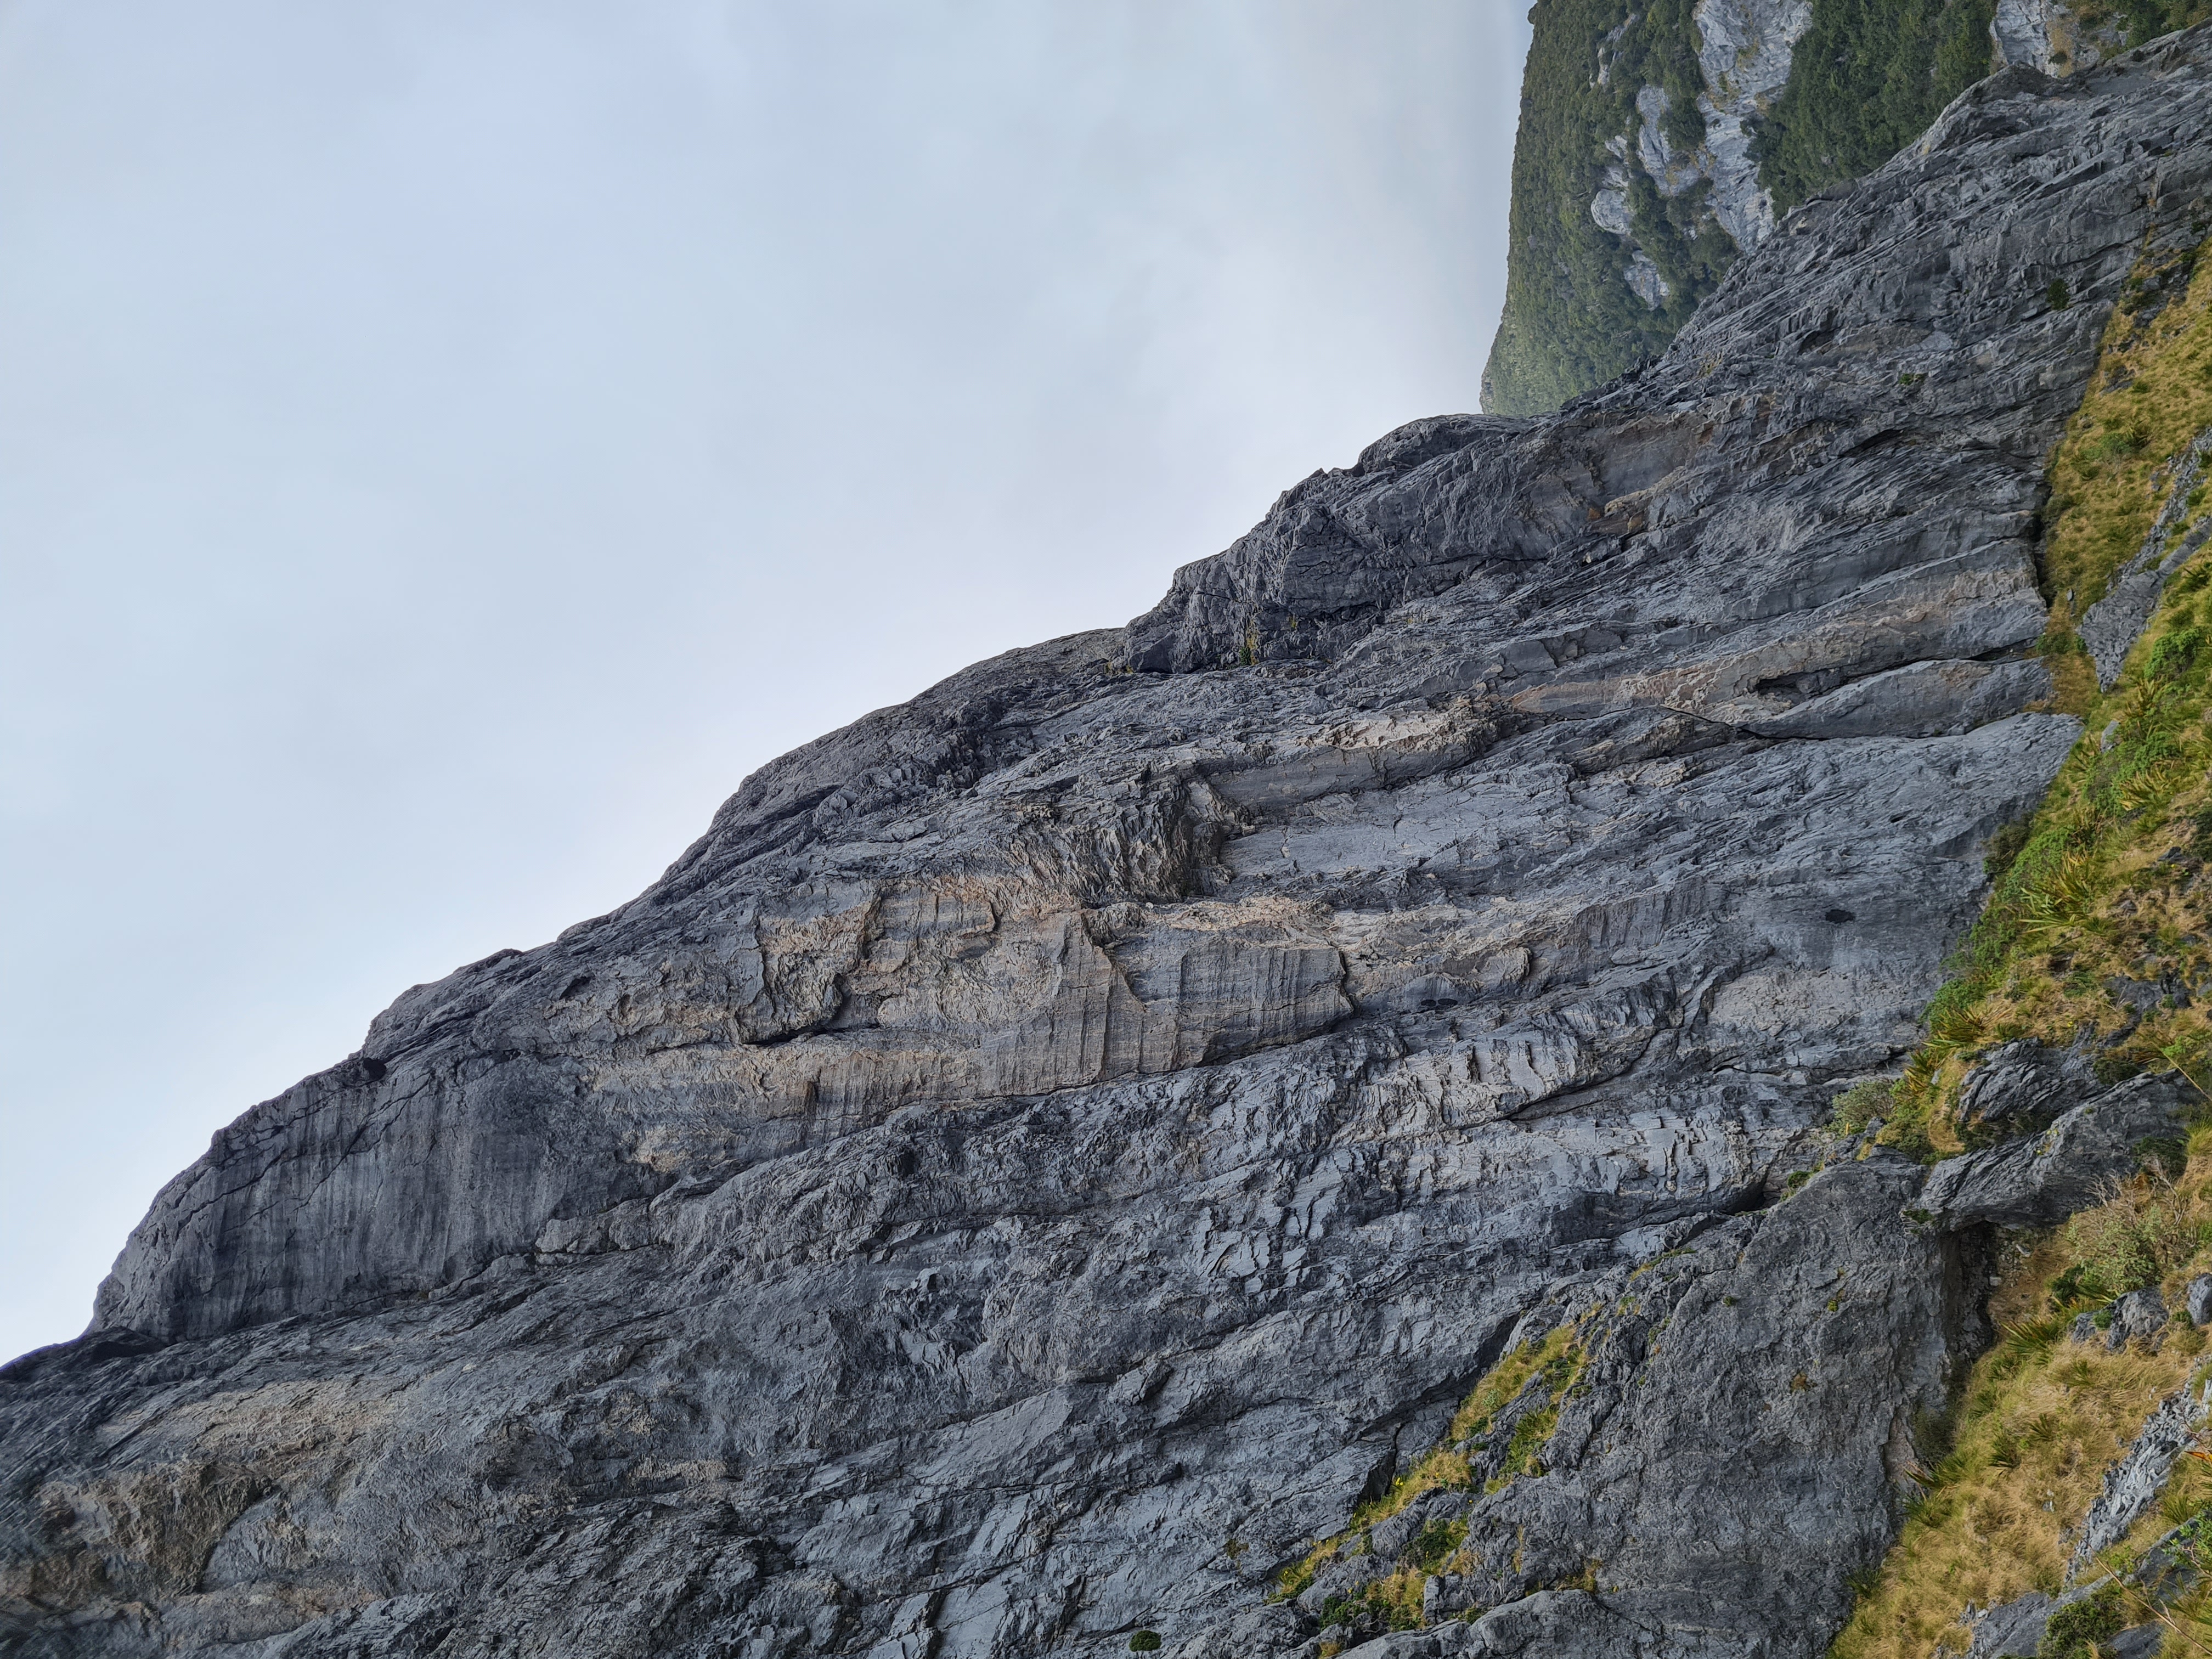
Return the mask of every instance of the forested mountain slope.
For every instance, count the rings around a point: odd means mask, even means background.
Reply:
[[[1515,153],[1507,297],[1484,380],[1483,408],[1509,416],[1539,413],[1626,372],[1664,348],[1734,261],[1771,233],[1777,211],[1870,173],[1919,136],[1954,96],[1996,69],[2018,64],[2061,76],[2212,15],[2209,0],[2139,0],[2069,7],[2061,0],[1536,0]]]

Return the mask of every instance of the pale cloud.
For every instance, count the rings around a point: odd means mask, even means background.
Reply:
[[[0,963],[0,1354],[74,1334],[100,1274],[156,1188],[239,1110],[356,1047],[368,1018],[404,986],[617,904],[653,878],[754,765],[979,657],[1146,609],[1176,565],[1225,545],[1286,485],[1412,416],[1471,407],[1502,291],[1508,160],[1526,30],[1517,4],[1200,0],[1112,5],[945,3],[66,3],[0,9],[0,831],[7,947]]]

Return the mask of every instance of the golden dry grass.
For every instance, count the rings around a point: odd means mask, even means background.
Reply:
[[[2178,459],[2212,422],[2212,258],[2197,259],[2185,290],[2162,309],[2119,307],[2109,325],[2091,390],[2055,453],[2044,572],[2053,606],[2045,646],[2058,691],[2053,703],[2084,718],[2086,735],[2067,760],[1961,955],[1964,971],[1930,1004],[1927,1039],[1907,1064],[1882,1139],[1929,1157],[1962,1151],[1969,1138],[1950,1115],[1958,1083],[1981,1048],[2025,1035],[2062,1047],[2083,1038],[2126,1040],[2107,1062],[2116,1070],[2179,1067],[2211,1086],[2212,1018],[2200,1007],[2155,1007],[2141,1018],[2114,995],[2110,981],[2196,980],[2212,967],[2212,883],[2194,882],[2195,861],[2212,861],[2212,551],[2201,553],[2175,575],[2112,692],[2100,696],[2072,625],[2142,541],[2172,495]],[[2139,279],[2178,281],[2188,257],[2148,261]],[[2185,529],[2212,509],[2201,485]]]
[[[1969,1604],[1984,1608],[2033,1590],[2057,1590],[2081,1525],[2111,1463],[2126,1449],[2156,1405],[2187,1378],[2205,1350],[2205,1334],[2177,1321],[2156,1354],[2139,1345],[2120,1354],[2069,1340],[2064,1329],[2081,1304],[2054,1309],[2050,1287],[2064,1274],[2149,1231],[2160,1242],[2150,1255],[2170,1304],[2177,1306],[2184,1283],[2212,1257],[2212,1132],[2197,1132],[2184,1175],[2171,1184],[2147,1172],[2063,1229],[2019,1246],[1990,1308],[2004,1334],[1972,1370],[1962,1395],[1952,1453],[1925,1475],[1929,1487],[1832,1651],[1837,1659],[1924,1659],[1966,1650],[1971,1629],[1961,1620]],[[2212,1499],[2212,1471],[2186,1458],[2160,1504],[2104,1561],[2116,1566]],[[2131,1623],[2150,1617],[2148,1606],[2131,1610]]]
[[[1346,1553],[1364,1553],[1367,1529],[1400,1512],[1422,1494],[1443,1486],[1470,1486],[1474,1474],[1463,1443],[1483,1435],[1498,1413],[1516,1401],[1531,1382],[1541,1379],[1551,1400],[1556,1401],[1579,1374],[1584,1355],[1576,1327],[1560,1326],[1537,1341],[1525,1342],[1505,1355],[1480,1379],[1455,1414],[1440,1443],[1379,1497],[1358,1506],[1346,1530],[1318,1544],[1301,1563],[1282,1573],[1274,1593],[1279,1596],[1296,1595],[1310,1583],[1321,1566]],[[1533,1461],[1558,1421],[1555,1404],[1526,1414],[1516,1426],[1505,1472],[1489,1485],[1493,1492],[1517,1474],[1533,1472]],[[1416,1574],[1411,1595],[1417,1609],[1424,1574]],[[1389,1593],[1403,1600],[1402,1585]]]
[[[2100,597],[2115,569],[2138,550],[2166,499],[2164,472],[2177,451],[2212,422],[2212,260],[2199,259],[2185,295],[2151,316],[2124,301],[2107,326],[2098,369],[2053,460],[2045,562],[2055,630],[2066,628]],[[2146,261],[2133,280],[2153,284],[2195,256],[2191,253]]]

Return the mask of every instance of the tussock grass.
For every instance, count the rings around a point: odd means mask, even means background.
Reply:
[[[2148,260],[2131,277],[2129,293],[2108,323],[2098,369],[2053,460],[2045,571],[2055,631],[2066,628],[2101,596],[2112,574],[2138,550],[2167,496],[2163,483],[2174,454],[2212,422],[2212,261],[2203,260],[2201,248]],[[2154,310],[2150,301],[2186,283],[2182,298]]]
[[[2212,854],[2212,550],[2200,554],[2171,578],[2159,608],[2110,695],[2100,695],[2073,625],[2139,547],[2172,495],[2177,459],[2212,422],[2212,262],[2189,253],[2148,260],[2109,325],[2091,391],[2054,456],[2045,575],[2053,609],[2044,647],[2059,689],[2056,704],[2084,718],[2085,731],[2031,824],[1992,846],[1994,885],[1988,904],[1926,1014],[1927,1036],[1892,1094],[1881,1139],[1925,1158],[1963,1151],[1970,1136],[1952,1115],[1957,1084],[1984,1048],[2032,1036],[2054,1046],[2093,1042],[2110,1077],[2177,1067],[2201,1085],[2212,1085],[2212,1022],[2205,1009],[2134,988],[2201,984],[2212,971],[2212,882],[2197,877]]]
[[[2068,1327],[2092,1300],[2068,1291],[2092,1275],[2161,1284],[2173,1305],[2187,1277],[2212,1255],[2212,1132],[2198,1132],[2183,1177],[2171,1183],[2148,1171],[2068,1227],[2014,1248],[2014,1261],[1990,1306],[2002,1334],[1968,1376],[1949,1454],[1933,1468],[1908,1472],[1921,1487],[1902,1533],[1832,1650],[1835,1659],[1919,1659],[1966,1651],[1972,1631],[1963,1620],[1969,1604],[1984,1608],[2034,1590],[2057,1592],[2081,1523],[2111,1463],[2124,1452],[2154,1407],[2187,1378],[2205,1348],[2204,1334],[2177,1322],[2155,1354],[2139,1344],[2118,1354],[2069,1340]],[[2212,1472],[2187,1458],[2162,1502],[2101,1565],[2117,1569],[2212,1497]],[[2130,1625],[2149,1618],[2148,1606],[2127,1611]]]
[[[1419,1628],[1423,1621],[1424,1599],[1428,1571],[1417,1565],[1409,1564],[1396,1568],[1390,1575],[1369,1586],[1367,1602],[1382,1612],[1388,1628],[1394,1631]]]
[[[1542,1401],[1516,1420],[1502,1471],[1485,1488],[1494,1492],[1516,1477],[1542,1473],[1540,1452],[1558,1425],[1557,1403],[1578,1378],[1587,1356],[1576,1326],[1562,1324],[1539,1340],[1525,1341],[1505,1355],[1481,1377],[1458,1408],[1439,1443],[1380,1496],[1358,1506],[1346,1530],[1318,1544],[1303,1561],[1282,1573],[1273,1595],[1279,1599],[1297,1595],[1309,1586],[1322,1566],[1342,1556],[1365,1553],[1370,1528],[1399,1513],[1423,1494],[1443,1487],[1472,1488],[1474,1478],[1471,1459],[1499,1415],[1533,1386],[1542,1391]],[[1455,1531],[1431,1524],[1410,1548],[1413,1560],[1366,1591],[1367,1598],[1402,1612],[1409,1596],[1416,1626],[1425,1579],[1458,1548],[1465,1535],[1464,1523],[1454,1523]]]

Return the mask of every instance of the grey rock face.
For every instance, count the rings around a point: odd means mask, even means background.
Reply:
[[[2008,66],[2023,66],[2045,74],[2062,75],[2089,69],[2124,49],[2124,30],[2109,18],[2094,24],[2086,23],[2077,11],[2060,0],[1997,0],[1990,31],[1999,61]]]
[[[1670,197],[1682,194],[1704,179],[1705,173],[1697,154],[1679,152],[1670,143],[1662,123],[1670,108],[1670,96],[1662,86],[1647,85],[1640,88],[1634,101],[1639,120],[1636,144],[1639,161],[1662,194]]]
[[[2136,1172],[2145,1158],[2143,1142],[2162,1140],[2179,1133],[2190,1101],[2186,1085],[2169,1076],[2131,1079],[2065,1112],[2041,1134],[1946,1160],[1931,1172],[1918,1204],[1942,1225],[1958,1227],[1984,1223],[2010,1226],[2047,1226],[2098,1200],[2107,1182]]]
[[[2053,1050],[2032,1039],[2004,1042],[1982,1056],[1959,1086],[1958,1106],[1961,1121],[1972,1127],[2014,1133],[2042,1127],[2067,1109],[2103,1091],[2095,1080],[2088,1057],[2075,1050]]]
[[[1636,1652],[1640,1628],[1779,1632],[1795,1618],[1831,1633],[1848,1613],[1851,1598],[1834,1565],[1877,1562],[1894,1526],[1891,1500],[1911,1462],[1914,1414],[1941,1408],[1956,1357],[1983,1340],[1970,1286],[1981,1264],[1970,1241],[1895,1224],[1922,1179],[1919,1168],[1887,1155],[1824,1170],[1779,1206],[1720,1224],[1677,1255],[1601,1286],[1580,1326],[1590,1353],[1578,1388],[1562,1403],[1543,1478],[1517,1480],[1475,1498],[1468,1511],[1472,1560],[1456,1598],[1461,1605],[1521,1610],[1497,1628],[1529,1626],[1518,1649],[1486,1632],[1497,1652]],[[1702,1482],[1654,1468],[1653,1449],[1701,1446]],[[1540,1589],[1591,1571],[1598,1597],[1530,1602]],[[1823,1540],[1824,1559],[1810,1560],[1773,1547],[1773,1531]]]
[[[1471,1632],[1455,1629],[1446,1632],[1411,1631],[1391,1633],[1346,1651],[1345,1659],[1436,1659],[1438,1655],[1463,1653],[1474,1640]]]
[[[1693,13],[1702,91],[1697,103],[1705,123],[1705,139],[1689,154],[1674,149],[1660,125],[1670,101],[1664,88],[1648,86],[1638,89],[1634,160],[1663,196],[1676,196],[1707,179],[1711,185],[1703,205],[1741,252],[1752,252],[1773,232],[1777,222],[1771,194],[1761,185],[1751,143],[1759,117],[1788,84],[1797,45],[1813,22],[1810,0],[1698,0]],[[1996,63],[2057,76],[2093,66],[2120,48],[2122,33],[2110,24],[2088,26],[2062,0],[1998,0],[1990,30]],[[1624,167],[1615,165],[1591,204],[1592,216],[1602,228],[1625,238],[1633,238]],[[1664,301],[1656,265],[1640,250],[1632,258],[1628,283],[1654,309]],[[1626,164],[1630,147],[1623,142],[1617,155]],[[1601,53],[1600,80],[1607,70]]]
[[[1881,1156],[1812,1176],[1830,1082],[1893,1062],[1980,898],[1982,843],[2034,802],[2076,732],[2028,701],[2040,466],[2092,368],[2100,324],[2142,242],[2179,235],[2212,181],[2212,48],[2201,33],[2081,82],[2000,76],[1856,191],[1793,214],[1645,375],[1543,419],[1420,421],[1286,493],[1262,524],[1128,626],[1007,653],[763,768],[647,895],[534,951],[502,952],[400,998],[356,1055],[245,1115],[163,1192],[103,1286],[93,1334],[0,1374],[0,1625],[25,1654],[603,1654],[1107,1655],[1149,1627],[1188,1656],[1295,1651],[1316,1632],[1266,1586],[1437,1440],[1459,1400],[1511,1341],[1571,1325],[1586,1366],[1533,1471],[1467,1494],[1463,1597],[1483,1652],[1621,1654],[1814,1655],[1899,1517],[1917,1421],[1981,1343],[1979,1228],[2053,1200],[2149,1096],[2096,1101],[2059,1162],[1993,1161],[1936,1178]]]
[[[1976,1626],[1967,1659],[2033,1659],[2057,1604],[2047,1595],[2033,1592],[1990,1609]]]
[[[1607,169],[1606,182],[1594,196],[1591,207],[1592,218],[1601,228],[1618,235],[1629,234],[1632,226],[1626,174],[1616,166]]]
[[[1672,100],[1665,87],[1644,84],[1636,90],[1633,134],[1617,134],[1607,144],[1614,158],[1589,206],[1594,222],[1632,245],[1625,278],[1632,292],[1654,311],[1663,306],[1670,291],[1649,250],[1638,246],[1629,196],[1630,168],[1640,169],[1662,197],[1674,198],[1710,181],[1699,212],[1718,224],[1741,252],[1754,249],[1776,228],[1772,198],[1760,185],[1752,150],[1753,128],[1759,114],[1788,82],[1795,46],[1812,21],[1810,0],[1698,0],[1692,13],[1703,89],[1697,98],[1705,137],[1690,150],[1679,149],[1668,137],[1664,122]],[[1611,66],[1601,46],[1598,70],[1601,83],[1609,77]]]
[[[1750,252],[1771,234],[1776,223],[1771,196],[1759,185],[1757,163],[1751,155],[1752,126],[1758,115],[1787,83],[1796,46],[1813,20],[1810,0],[1698,0],[1692,11],[1699,43],[1698,62],[1706,92],[1698,102],[1707,126],[1704,151],[1713,186],[1706,204],[1740,250]]]
[[[2007,66],[2025,66],[2046,74],[2053,73],[2050,42],[2051,30],[2045,0],[1998,0],[1990,28],[2000,61]]]
[[[2203,1274],[2192,1279],[2185,1288],[2185,1311],[2191,1324],[2201,1328],[2212,1322],[2212,1274]]]
[[[1656,311],[1663,307],[1671,296],[1672,289],[1651,257],[1639,249],[1631,256],[1625,275],[1626,284],[1648,308]]]
[[[2202,1386],[2185,1386],[2166,1399],[2152,1415],[2123,1457],[2107,1472],[2102,1490],[2085,1518],[2082,1533],[2068,1565],[2069,1578],[2079,1575],[2100,1551],[2118,1541],[2155,1501],[2182,1452],[2193,1443],[2196,1429],[2206,1417],[2209,1382]]]
[[[2113,1319],[2106,1334],[2106,1346],[2115,1352],[2132,1342],[2155,1343],[2160,1340],[2170,1316],[2156,1286],[2147,1286],[2121,1296],[2113,1305]]]

